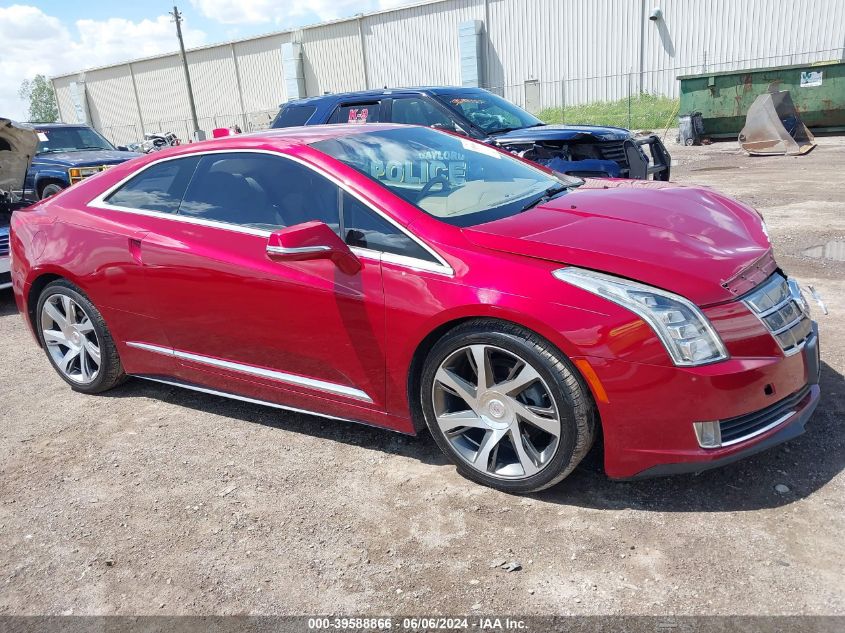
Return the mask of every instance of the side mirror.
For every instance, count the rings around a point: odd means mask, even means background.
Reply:
[[[325,223],[317,221],[311,221],[275,231],[270,235],[266,249],[267,254],[270,259],[276,261],[302,261],[318,259],[331,259],[341,271],[347,274],[356,274],[361,268],[361,262],[352,252],[348,245]]]
[[[120,145],[115,148],[119,151],[122,151],[127,152],[125,151],[130,151],[128,147],[124,145]]]

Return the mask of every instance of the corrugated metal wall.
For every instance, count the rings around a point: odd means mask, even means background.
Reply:
[[[306,89],[309,95],[387,86],[461,84],[458,24],[467,20],[481,20],[485,26],[482,49],[485,86],[524,106],[549,107],[618,99],[640,91],[676,97],[678,74],[758,67],[835,59],[845,57],[845,0],[529,0],[436,0],[406,7],[247,40],[192,50],[188,54],[200,126],[206,131],[236,123],[246,128],[264,126],[286,98],[280,45],[291,40],[303,42]],[[84,72],[91,121],[117,144],[138,140],[144,131],[171,129],[184,138],[190,137],[190,115],[179,55],[173,54]],[[80,79],[76,73],[53,79],[63,119],[73,121],[74,113],[70,84]],[[650,22],[648,13],[660,6],[664,19]]]
[[[306,89],[309,95],[321,94],[327,92],[339,92],[359,89],[364,86],[364,64],[357,20],[333,23],[304,30],[301,37],[304,53],[303,59],[305,75]]]
[[[472,19],[484,19],[484,0],[453,0],[449,2],[436,3],[412,7],[366,17],[362,20],[367,54],[370,88],[422,85],[460,85],[460,55],[458,43],[458,27],[461,22]]]

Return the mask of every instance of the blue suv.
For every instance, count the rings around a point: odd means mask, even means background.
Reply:
[[[526,111],[498,96],[480,88],[454,87],[424,87],[376,90],[323,95],[284,103],[270,127],[278,128],[304,125],[385,122],[428,126],[468,136],[500,147],[559,172],[575,176],[669,180],[671,157],[660,139],[654,135],[638,139],[628,130],[616,127],[576,125],[547,125]]]
[[[92,128],[78,124],[37,124],[31,124],[37,134],[39,142],[24,183],[24,198],[31,200],[39,200],[55,194],[72,184],[116,164],[124,162],[141,154],[127,151],[125,147],[116,147]]]

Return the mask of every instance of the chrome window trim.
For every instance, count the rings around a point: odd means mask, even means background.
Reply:
[[[381,261],[382,257],[382,252],[362,247],[353,246],[349,248],[357,257],[367,259],[374,261]]]
[[[154,166],[164,162],[197,156],[217,154],[256,153],[276,156],[299,164],[325,178],[352,196],[415,242],[436,259],[437,263],[370,249],[365,250],[380,253],[382,260],[386,254],[404,260],[392,262],[416,270],[454,276],[454,270],[439,253],[405,227],[384,213],[338,178],[297,157],[273,150],[243,148],[245,149],[228,149],[206,150],[162,158],[148,163],[141,169],[125,177],[88,202],[88,206],[98,209],[131,213],[227,230],[264,237],[270,237],[272,231],[223,222],[170,213],[125,207],[108,203],[105,199],[129,181]]]
[[[303,387],[335,395],[339,395],[370,403],[374,403],[369,395],[362,390],[330,382],[283,372],[215,358],[142,342],[128,341],[127,346],[167,356],[251,375],[270,379],[287,384]]]

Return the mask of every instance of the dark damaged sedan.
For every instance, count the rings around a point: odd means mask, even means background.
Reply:
[[[558,172],[574,176],[669,180],[671,157],[659,138],[654,135],[637,138],[628,130],[616,127],[584,125],[549,125],[509,101],[480,88],[456,87],[427,87],[391,89],[323,95],[285,103],[271,125],[275,128],[324,124],[391,122],[427,126],[467,136],[499,147]]]

